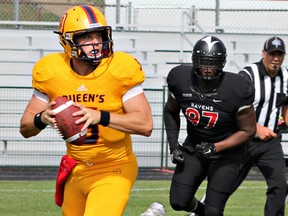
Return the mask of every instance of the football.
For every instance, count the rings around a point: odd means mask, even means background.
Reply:
[[[80,116],[74,117],[72,114],[75,112],[81,110],[77,107],[72,105],[74,102],[64,97],[57,97],[55,100],[56,104],[52,105],[52,109],[55,113],[55,118],[56,122],[54,126],[54,128],[57,132],[65,141],[76,145],[80,145],[84,143],[86,136],[87,130],[81,132],[81,128],[83,127],[85,123],[75,124],[75,121],[82,117]]]

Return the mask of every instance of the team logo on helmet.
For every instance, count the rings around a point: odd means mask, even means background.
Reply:
[[[212,37],[210,36],[203,38],[202,41],[206,42],[208,46],[208,51],[211,52],[211,48],[213,47],[215,43],[219,43],[219,41],[212,41]]]

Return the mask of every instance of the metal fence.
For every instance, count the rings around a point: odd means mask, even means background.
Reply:
[[[0,87],[0,167],[54,167],[58,166],[62,156],[65,155],[66,147],[64,142],[54,130],[48,127],[36,136],[28,139],[23,138],[19,132],[20,119],[28,102],[32,95],[32,87]],[[152,110],[154,126],[152,135],[147,137],[136,135],[132,135],[133,144],[133,148],[138,160],[139,167],[144,168],[156,168],[161,170],[170,169],[174,167],[170,160],[170,153],[168,149],[168,145],[166,139],[166,133],[164,130],[163,111],[163,107],[166,100],[167,92],[167,87],[163,85],[163,89],[144,89]],[[179,137],[179,142],[183,142],[186,135],[185,125],[186,125],[183,115],[181,121],[181,127]],[[287,157],[288,154],[288,134],[284,134],[282,143],[284,152]]]
[[[288,1],[258,0],[172,0],[105,0],[49,0],[1,0],[0,17],[0,28],[24,28],[33,29],[56,28],[61,17],[67,9],[73,5],[84,4],[90,4],[96,6],[102,10],[107,18],[108,24],[112,26],[114,30],[123,31],[155,31],[178,32],[213,33],[217,33],[270,34],[275,34],[282,35],[287,33],[288,23],[286,20],[286,16],[288,9]]]
[[[20,119],[25,108],[32,95],[32,88],[28,87],[0,87],[0,166],[58,166],[61,158],[65,153],[66,147],[64,142],[54,130],[48,127],[36,136],[28,139],[23,138],[19,132]],[[170,157],[167,151],[167,145],[164,131],[163,120],[163,105],[166,97],[165,95],[167,90],[164,86],[163,89],[145,89],[145,93],[151,105],[154,124],[153,132],[151,136],[147,137],[136,135],[132,135],[133,147],[138,159],[139,167],[149,167],[166,168],[172,166],[168,158]]]

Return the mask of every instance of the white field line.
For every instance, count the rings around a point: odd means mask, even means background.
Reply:
[[[157,190],[159,191],[168,190],[171,188],[132,188],[132,191],[150,191]],[[236,190],[243,189],[241,190],[254,189],[267,189],[267,187],[253,187],[241,186]],[[200,190],[206,190],[206,187],[199,187]]]
[[[15,189],[2,189],[0,192],[32,192],[38,193],[39,192],[44,192],[51,193],[56,191],[54,190],[40,190],[30,189],[32,190],[26,189],[19,190]],[[168,192],[169,188],[132,188],[132,191],[151,191],[155,190],[160,191],[167,190]],[[266,187],[251,187],[241,186],[236,190],[240,190],[255,189],[266,189]],[[206,187],[199,187],[200,190],[206,190]]]
[[[30,189],[32,190],[28,189],[24,189],[20,190],[14,189],[2,189],[4,190],[0,190],[0,192],[36,192],[34,193],[42,192],[46,192],[50,193],[51,192],[55,192],[55,190],[40,190]]]

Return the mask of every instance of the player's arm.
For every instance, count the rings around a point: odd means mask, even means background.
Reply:
[[[81,111],[76,112],[72,115],[76,116],[81,114],[83,117],[76,121],[76,124],[81,122],[85,122],[85,124],[81,131],[86,129],[90,124],[100,124],[104,126],[108,126],[114,129],[124,132],[133,134],[137,134],[146,136],[150,136],[153,128],[153,124],[151,110],[150,106],[144,93],[141,84],[131,89],[129,93],[124,96],[123,102],[124,114],[119,114],[86,108],[79,104],[75,104],[80,107]]]
[[[37,135],[39,132],[40,134],[41,129],[37,128],[34,123],[34,118],[37,113],[39,113],[47,108],[47,103],[44,102],[40,100],[33,95],[26,108],[22,116],[20,123],[20,133],[26,138]],[[43,118],[41,114],[41,121],[43,122],[42,118]]]
[[[35,136],[41,132],[41,124],[44,128],[44,126],[49,124],[52,125],[54,121],[54,120],[51,116],[50,118],[51,112],[51,107],[46,99],[44,99],[44,93],[42,98],[41,99],[41,94],[43,94],[36,90],[34,90],[34,93],[29,102],[24,112],[20,121],[20,132],[23,137],[28,138],[34,136]],[[40,113],[42,114],[36,117],[36,115]],[[35,125],[35,121],[37,122],[38,120],[37,126]],[[40,129],[39,127],[40,124]]]
[[[170,150],[171,154],[175,148],[176,149],[178,146],[178,139],[180,127],[180,114],[179,116],[180,110],[179,105],[177,101],[172,95],[173,94],[169,93],[166,105],[165,106],[164,110],[165,128],[169,145]]]
[[[152,132],[153,126],[152,115],[150,106],[144,93],[144,92],[141,93],[129,99],[123,103],[125,114],[123,115],[116,114],[112,113],[110,113],[110,118],[109,127],[120,131],[127,132],[133,134],[138,134],[146,136],[150,136]]]
[[[254,109],[252,105],[248,107],[237,112],[235,117],[239,130],[227,138],[219,142],[215,143],[216,152],[219,152],[229,148],[234,147],[241,144],[254,137],[256,132],[256,117]]]

